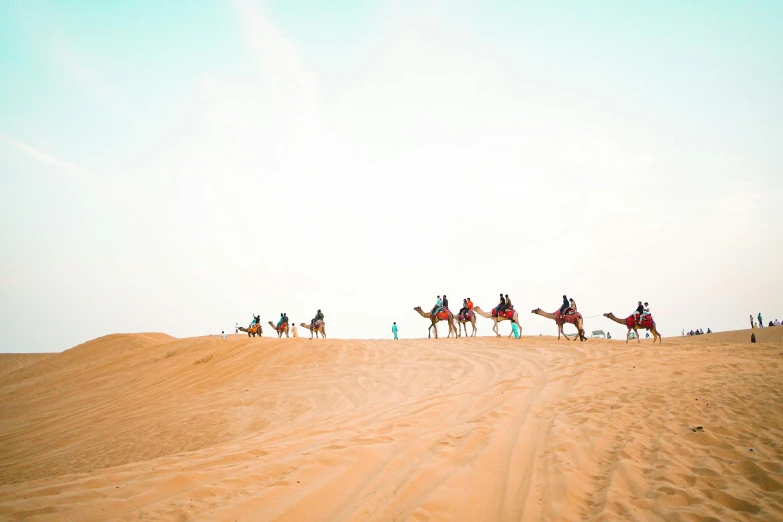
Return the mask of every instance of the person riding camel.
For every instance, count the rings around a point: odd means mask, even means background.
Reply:
[[[442,302],[440,294],[439,296],[438,294],[437,299],[435,306],[434,306],[431,311],[431,315],[436,315],[436,314],[442,307]]]
[[[497,307],[496,308],[496,316],[499,318],[506,306],[506,302],[503,294],[501,292],[500,297],[500,301]]]
[[[289,319],[286,312],[283,313],[282,324],[287,324],[289,321]]]
[[[650,315],[650,311],[649,306],[647,302],[644,303],[643,312],[641,313],[640,322],[640,323],[643,321],[644,317]]]
[[[446,295],[444,294],[443,296],[442,309],[447,310],[448,310],[448,300]]]
[[[257,315],[253,314],[253,319],[248,327],[248,329],[252,328],[255,324],[259,322],[260,318],[260,316],[255,316]]]
[[[474,305],[470,297],[467,298],[467,303],[466,308],[467,306],[467,312],[469,313],[473,311]]]
[[[569,309],[574,313],[578,312],[577,311],[576,303],[575,302],[573,298],[569,298]]]
[[[458,317],[462,318],[466,316],[468,310],[467,305],[467,299],[463,299],[463,306],[459,311],[458,313]]]
[[[641,301],[638,301],[638,305],[634,313],[635,321],[636,324],[639,325],[641,320],[641,315],[644,311],[644,306],[643,306]]]
[[[282,313],[281,312],[279,321],[277,322],[276,329],[278,329],[279,330],[284,321],[284,313]]]
[[[563,295],[563,303],[560,308],[559,311],[562,319],[563,317],[563,320],[565,316],[568,309],[569,309],[570,305],[569,301],[566,295]]]
[[[513,306],[509,297],[508,294],[505,294],[505,310],[513,310]]]
[[[317,323],[324,320],[324,315],[319,308],[316,315],[312,320],[311,323],[311,329],[315,329]]]

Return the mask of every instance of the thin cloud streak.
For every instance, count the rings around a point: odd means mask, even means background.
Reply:
[[[76,165],[65,160],[57,158],[30,145],[24,143],[6,134],[0,134],[0,141],[4,141],[17,150],[34,159],[42,163],[56,168],[63,171],[82,177],[86,177],[87,173]]]

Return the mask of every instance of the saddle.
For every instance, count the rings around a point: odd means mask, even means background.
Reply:
[[[280,325],[280,326],[276,328],[278,331],[283,330],[288,327],[288,322],[285,322]]]
[[[514,310],[513,305],[512,307],[504,309],[502,312],[500,317],[504,317],[508,319],[512,319],[514,314]],[[495,307],[492,311],[492,317],[498,317],[497,307]]]
[[[316,328],[316,329],[325,324],[323,320],[319,320],[314,323],[314,328]]]
[[[654,322],[651,315],[647,315],[642,318],[640,322],[640,326],[648,330],[651,329],[654,324]],[[629,329],[632,329],[636,324],[636,318],[634,313],[626,319],[626,324]]]
[[[581,314],[573,312],[573,310],[569,310],[567,314],[561,315],[559,308],[553,314],[556,322],[562,322],[567,323],[576,324],[577,318],[581,318]]]
[[[473,317],[475,317],[475,312],[472,310],[467,311],[467,312],[460,314],[459,319],[461,321],[468,321],[472,320]]]
[[[449,314],[451,313],[448,308],[443,309],[437,313],[437,317],[442,320],[448,320]]]

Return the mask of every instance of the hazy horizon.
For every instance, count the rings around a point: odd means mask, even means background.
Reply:
[[[2,352],[57,351],[114,332],[158,331],[181,337],[229,332],[259,313],[264,324],[285,312],[298,324],[323,309],[330,338],[391,338],[391,322],[397,321],[401,338],[426,337],[428,324],[412,308],[431,309],[437,295],[448,294],[453,312],[467,296],[487,311],[496,305],[499,292],[510,294],[526,334],[556,334],[554,322],[528,315],[533,308],[555,311],[564,293],[576,300],[583,316],[631,314],[638,300],[648,301],[664,339],[685,329],[728,330],[749,327],[748,315],[783,320],[783,240],[780,235],[783,159],[783,4],[771,1],[633,5],[627,3],[409,2],[327,3],[240,0],[187,3],[10,2],[0,6],[0,210],[3,222],[0,285]],[[586,329],[626,333],[622,326],[600,317],[586,320]],[[490,334],[491,321],[478,317],[479,335]]]

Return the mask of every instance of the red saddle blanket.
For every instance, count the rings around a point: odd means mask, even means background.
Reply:
[[[285,330],[288,326],[288,324],[289,323],[285,322],[281,324],[280,327],[279,327],[275,329],[279,331],[281,330]]]
[[[320,320],[315,323],[314,327],[317,329],[323,325],[324,325],[324,321]]]
[[[561,316],[560,310],[556,310],[554,314],[555,320],[558,323],[563,322],[572,324],[576,324],[577,320],[582,318],[581,313],[568,312],[565,316]]]
[[[512,319],[514,314],[514,311],[513,306],[512,308],[503,310],[500,317],[504,317],[508,319]],[[498,317],[497,307],[495,307],[492,311],[492,317]]]
[[[442,320],[448,320],[450,312],[447,307],[437,313],[437,317]]]
[[[647,315],[642,318],[641,327],[649,330],[654,324],[654,322],[651,315]],[[634,327],[636,318],[634,314],[626,318],[626,324],[629,329],[631,329]]]
[[[475,316],[475,312],[472,310],[467,311],[467,312],[460,314],[459,319],[461,321],[471,321]]]

